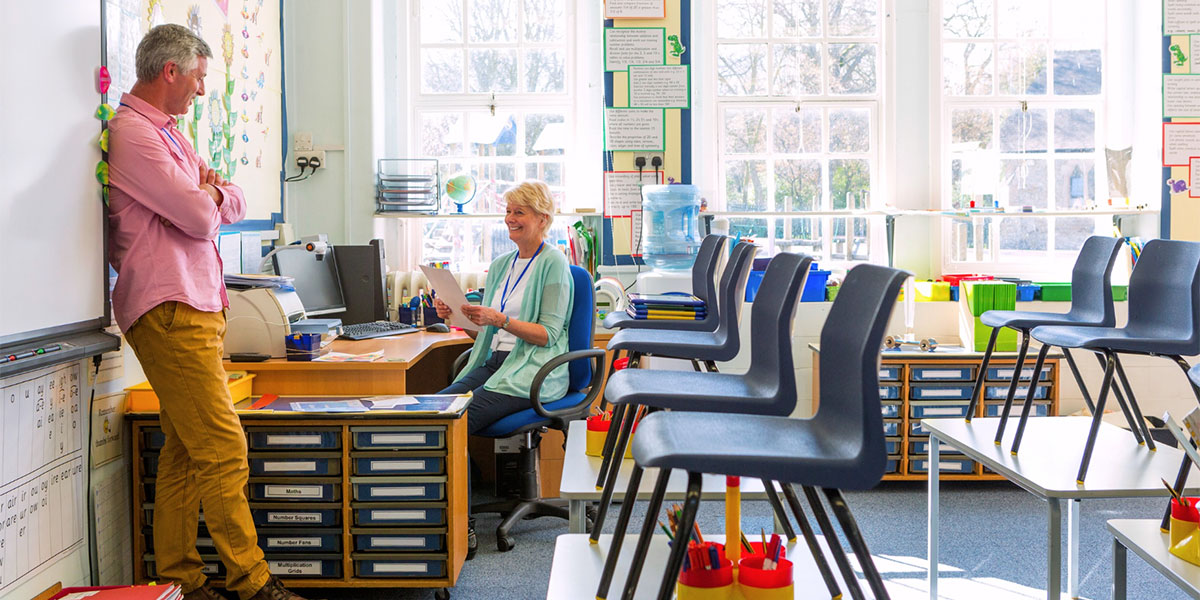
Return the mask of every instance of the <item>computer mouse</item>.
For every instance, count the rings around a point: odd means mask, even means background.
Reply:
[[[425,330],[428,332],[443,333],[448,333],[450,330],[449,326],[444,323],[434,323],[426,326]]]

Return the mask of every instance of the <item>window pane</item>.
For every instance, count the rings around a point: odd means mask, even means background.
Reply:
[[[993,205],[1001,177],[999,171],[1000,165],[996,153],[982,151],[974,151],[955,156],[952,162],[952,196],[955,208],[968,208],[973,199],[977,208],[989,207]]]
[[[566,22],[565,13],[565,0],[524,0],[524,39],[531,42],[551,42],[563,40]]]
[[[490,227],[495,224],[484,221],[466,220],[445,220],[429,219],[423,221],[423,228],[421,262],[440,261],[449,261],[457,265],[486,263],[482,252],[484,244],[480,243],[483,237],[485,227]]]
[[[762,95],[767,94],[766,77],[766,44],[719,44],[717,50],[718,94],[724,96],[739,96]]]
[[[565,89],[564,57],[561,50],[538,49],[525,52],[525,81],[524,92],[562,93]]]
[[[725,193],[726,202],[728,211],[738,212],[743,211],[767,211],[767,185],[766,162],[762,160],[731,160],[726,163],[725,174],[726,178]]]
[[[1084,241],[1095,233],[1097,223],[1096,219],[1087,217],[1061,217],[1054,219],[1055,235],[1055,250],[1066,251],[1076,251],[1082,247]]]
[[[1062,210],[1077,210],[1093,204],[1096,198],[1095,187],[1096,183],[1095,170],[1095,162],[1091,159],[1055,160],[1055,175],[1056,193],[1055,208]]]
[[[1092,0],[1056,0],[1047,3],[1051,5],[1051,15],[1055,37],[1098,42],[1103,40],[1105,36],[1105,14],[1104,5]],[[1145,3],[1146,12],[1161,10],[1161,3]],[[1139,1],[1136,6],[1144,6]]]
[[[1001,160],[1001,186],[999,197],[1001,206],[1016,208],[1030,206],[1036,209],[1048,209],[1048,177],[1046,160]]]
[[[1095,141],[1095,114],[1093,110],[1087,109],[1060,109],[1055,111],[1054,144],[1055,150],[1059,152],[1094,152],[1096,148]]]
[[[780,239],[777,243],[782,250],[805,253],[820,259],[824,259],[823,227],[822,218],[789,218],[782,220],[786,225],[787,236],[780,234]]]
[[[516,25],[518,21],[516,0],[467,0],[470,12],[469,27],[469,41],[474,43],[485,42],[516,42]]]
[[[833,210],[839,210],[861,208],[866,207],[870,186],[870,168],[868,160],[858,159],[836,159],[829,161],[830,181],[830,197]]]
[[[863,218],[832,218],[831,258],[842,260],[865,260],[869,255],[869,245],[867,231],[867,220]],[[852,232],[847,236],[847,228]]]
[[[430,49],[421,50],[421,93],[461,93],[463,89],[463,56],[461,51],[457,49]]]
[[[471,49],[469,53],[470,61],[470,92],[495,92],[500,93],[516,91],[517,68],[517,55],[516,50],[493,49]]]
[[[829,10],[829,36],[834,37],[875,37],[878,33],[878,10],[879,0],[828,0]]]
[[[775,174],[775,196],[774,211],[806,211],[821,210],[821,166],[818,160],[778,160],[774,162]]]
[[[1044,0],[998,0],[999,13],[997,19],[997,35],[1001,38],[1011,38],[1048,37],[1048,7],[1051,3]]]
[[[1047,148],[1047,115],[1045,109],[1031,109],[1024,111],[1017,109],[1000,110],[1000,151],[1005,152],[1045,152]]]
[[[944,0],[942,13],[943,27],[943,37],[950,38],[989,38],[993,36],[992,27],[992,0]]]
[[[775,71],[772,82],[772,95],[780,96],[819,95],[821,91],[820,44],[779,44],[774,46],[775,60],[774,59]]]
[[[992,93],[992,79],[991,66],[994,50],[992,44],[966,43],[945,43],[943,47],[944,90],[946,94],[959,96],[968,95],[988,95]]]
[[[423,0],[420,4],[421,43],[437,43],[462,42],[463,19],[462,2],[458,0]]]
[[[876,56],[877,46],[873,44],[829,44],[829,93],[834,94],[873,94],[876,90]]]
[[[1047,217],[1029,217],[1019,218],[1011,217],[1000,219],[999,228],[999,237],[1000,247],[999,260],[1004,261],[1031,261],[1040,257],[1031,255],[1031,251],[1045,251],[1047,247]]]
[[[767,11],[766,0],[717,0],[716,15],[718,25],[717,34],[719,38],[760,38],[765,36]]]
[[[425,113],[420,116],[420,138],[419,147],[423,155],[432,157],[453,156],[460,156],[463,151],[462,137],[463,133],[461,113]]]
[[[517,183],[516,170],[516,164],[509,162],[499,163],[477,163],[472,166],[472,174],[476,178],[477,186],[477,194],[475,200],[487,206],[485,211],[483,206],[477,206],[478,212],[503,212],[503,193]]]
[[[951,111],[951,126],[952,152],[991,149],[993,145],[993,126],[991,109],[955,109]]]
[[[871,147],[871,122],[869,109],[837,109],[830,111],[829,119],[830,141],[830,152],[869,152]]]
[[[564,114],[528,114],[525,118],[525,154],[529,156],[546,155],[563,155],[570,139],[569,133],[566,129]]]
[[[1076,48],[1057,44],[1054,51],[1054,86],[1053,93],[1057,95],[1095,95],[1100,93],[1102,80],[1101,67],[1101,51],[1097,48]]]
[[[516,148],[516,119],[513,114],[498,113],[495,117],[487,113],[477,114],[471,114],[467,134],[471,154],[478,157],[505,156],[514,156]]]
[[[724,135],[725,141],[723,147],[724,153],[761,153],[766,151],[766,109],[726,109],[725,114]]]
[[[1016,44],[1007,43],[999,45],[998,53],[997,74],[999,86],[998,93],[1005,95],[1041,95],[1047,92],[1048,51],[1045,43],[1028,43]]]
[[[821,0],[775,0],[773,4],[774,15],[773,24],[773,35],[780,37],[817,37],[821,35]]]
[[[564,179],[563,175],[564,167],[563,163],[530,163],[526,165],[526,179],[535,179],[543,181],[550,186],[560,186],[564,184]]]
[[[798,112],[791,108],[777,108],[772,111],[774,127],[774,151],[780,153],[801,153],[812,154],[821,152],[824,146],[822,142],[822,113],[820,109],[802,109]]]

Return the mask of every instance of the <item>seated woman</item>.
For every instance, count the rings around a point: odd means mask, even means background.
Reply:
[[[530,407],[529,397],[532,380],[541,367],[552,358],[568,351],[567,331],[573,296],[573,285],[567,257],[543,240],[551,224],[554,207],[548,186],[540,181],[525,181],[505,193],[506,209],[505,224],[517,250],[498,257],[489,265],[482,304],[451,307],[436,298],[434,304],[438,316],[445,320],[455,311],[459,311],[482,329],[466,332],[475,340],[469,362],[452,385],[439,392],[443,394],[473,392],[473,398],[467,413],[469,433],[474,434],[503,417]],[[543,381],[539,396],[542,402],[554,401],[565,395],[568,383],[568,368],[563,364]]]

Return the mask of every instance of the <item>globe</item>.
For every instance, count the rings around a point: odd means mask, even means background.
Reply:
[[[474,197],[476,193],[476,182],[473,176],[466,174],[459,174],[448,179],[445,185],[445,194],[457,207],[457,211],[459,214],[463,213],[463,206],[471,201]]]

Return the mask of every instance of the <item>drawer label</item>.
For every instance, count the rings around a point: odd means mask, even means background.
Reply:
[[[372,434],[370,437],[372,444],[424,444],[427,436],[423,433],[381,433],[379,434]]]
[[[323,574],[320,561],[269,560],[267,560],[272,573],[283,575],[319,575]]]
[[[291,497],[314,498],[319,498],[323,496],[323,491],[321,486],[305,486],[283,485],[267,485],[264,487],[265,495],[273,497]]]
[[[265,461],[263,464],[263,470],[267,472],[279,472],[296,471],[315,472],[317,468],[315,461]]]
[[[878,373],[878,377],[881,378],[887,378],[891,376],[891,371],[888,369],[880,369]]]
[[[426,465],[425,461],[419,460],[382,460],[370,462],[371,468],[375,470],[404,470],[408,471],[417,470],[423,470]]]
[[[427,517],[427,511],[423,510],[374,510],[369,513],[371,519],[380,520],[425,520]]]
[[[960,407],[925,407],[922,411],[924,415],[931,416],[935,416],[948,415],[952,416],[961,414],[964,410]]]
[[[928,370],[928,369],[921,372],[921,377],[926,378],[958,378],[963,376],[964,372],[958,369],[950,370]]]
[[[204,564],[201,570],[203,574],[210,575],[215,575],[219,573],[219,569],[220,567],[218,563],[204,563]]]
[[[317,537],[287,538],[281,538],[271,537],[267,539],[267,548],[284,548],[307,547],[321,547],[321,538]]]
[[[198,547],[204,547],[211,548],[216,546],[212,538],[197,538],[196,545]]]
[[[379,487],[373,488],[370,492],[372,496],[401,497],[423,496],[427,492],[423,486],[407,486],[405,487]]]
[[[305,435],[289,434],[267,434],[266,439],[266,445],[317,445],[321,444],[321,436],[318,434]]]
[[[371,540],[371,547],[404,547],[409,548],[418,547],[422,547],[426,545],[424,538],[418,537],[373,537]]]
[[[376,562],[373,569],[377,573],[424,573],[428,572],[428,565],[425,563],[382,563]]]
[[[952,397],[957,398],[964,395],[961,389],[955,388],[915,388],[918,390],[921,397]]]
[[[267,523],[319,523],[322,521],[320,513],[297,513],[275,512],[268,512],[267,519]]]

